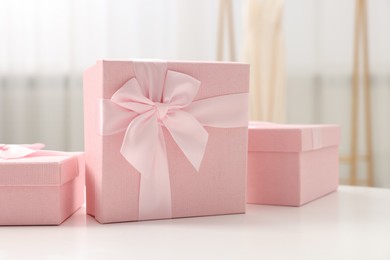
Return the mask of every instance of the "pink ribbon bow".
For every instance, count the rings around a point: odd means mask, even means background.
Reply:
[[[141,175],[139,203],[139,219],[149,219],[168,218],[172,216],[168,161],[163,131],[165,127],[178,146],[195,169],[199,170],[207,145],[208,133],[204,126],[229,128],[234,127],[247,127],[248,123],[247,112],[248,93],[243,93],[220,96],[194,101],[201,84],[197,79],[183,73],[167,70],[167,63],[163,62],[134,62],[135,76],[129,80],[109,99],[101,99],[100,133],[104,135],[111,135],[126,131],[120,152],[124,157]]]
[[[12,145],[0,144],[0,158],[5,159],[13,159],[22,158],[30,155],[35,153],[43,148],[44,148],[44,144],[43,144],[38,143],[34,144]]]
[[[5,160],[22,158],[30,156],[62,156],[69,155],[69,153],[56,151],[42,150],[45,146],[45,145],[40,143],[36,143],[34,144],[19,144],[21,145],[13,144],[0,144],[0,158]]]

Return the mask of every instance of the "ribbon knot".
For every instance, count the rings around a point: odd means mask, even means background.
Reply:
[[[160,124],[163,123],[164,119],[166,118],[167,114],[168,113],[170,108],[169,104],[162,103],[156,102],[154,105],[154,107],[158,116],[158,121]]]

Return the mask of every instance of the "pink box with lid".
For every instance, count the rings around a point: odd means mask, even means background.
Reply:
[[[248,138],[248,167],[247,190],[247,203],[262,204],[296,206],[302,205],[329,193],[337,190],[339,178],[338,147],[340,140],[340,128],[336,125],[297,125],[277,124],[262,122],[250,122]]]
[[[37,156],[31,155],[23,158],[7,159],[0,158],[0,225],[59,225],[81,207],[84,202],[85,172],[83,153],[69,153],[69,155],[47,155]]]
[[[248,64],[177,61],[112,61],[102,60],[84,73],[85,142],[87,174],[87,213],[93,216],[101,223],[239,213],[245,212],[245,195],[247,160],[247,141],[249,68]]]

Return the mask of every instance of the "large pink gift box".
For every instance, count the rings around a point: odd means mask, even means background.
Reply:
[[[0,225],[59,225],[81,207],[84,202],[84,195],[85,179],[84,168],[84,157],[83,153],[67,153],[52,151],[35,151],[30,154],[25,154],[21,157],[16,158],[12,158],[14,152],[18,150],[19,146],[10,145],[8,146],[0,145]],[[10,154],[11,158],[5,158]],[[2,157],[5,153],[6,157]]]
[[[250,122],[249,127],[247,197],[247,203],[278,205],[299,206],[337,190],[339,179],[338,147],[340,140],[340,128],[335,125],[295,125],[275,124],[263,122]]]
[[[102,60],[84,73],[85,142],[87,175],[87,213],[93,216],[101,223],[240,213],[245,212],[245,196],[247,157],[247,118],[249,66],[245,64],[233,63],[145,61],[110,61]]]

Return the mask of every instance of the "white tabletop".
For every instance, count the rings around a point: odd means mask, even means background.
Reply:
[[[247,214],[220,216],[100,225],[92,218],[85,215],[84,207],[60,226],[32,227],[0,227],[0,259],[162,259],[316,259],[390,259],[390,190],[386,189],[340,186],[339,191],[299,208],[289,207],[247,205]]]

